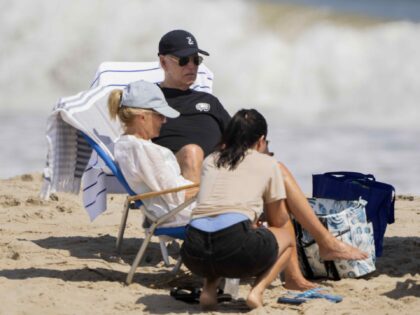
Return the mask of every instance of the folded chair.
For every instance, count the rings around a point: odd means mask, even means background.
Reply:
[[[107,209],[106,198],[107,193],[128,193],[117,239],[117,249],[120,251],[129,209],[139,207],[142,199],[154,196],[155,192],[143,194],[137,197],[128,185],[113,158],[113,144],[115,140],[122,132],[121,126],[118,122],[110,120],[107,107],[108,94],[115,88],[122,88],[131,82],[142,79],[156,83],[163,81],[163,72],[157,62],[136,63],[130,62],[105,62],[100,65],[89,90],[81,92],[73,96],[61,98],[53,110],[47,121],[47,135],[48,151],[46,167],[43,172],[44,182],[41,193],[44,198],[48,197],[50,193],[58,191],[78,193],[82,185],[83,192],[84,206],[92,220]],[[127,283],[131,282],[135,271],[153,235],[167,235],[182,239],[183,228],[176,229],[159,227],[167,220],[194,201],[190,201],[174,209],[162,217],[157,218],[142,207],[145,216],[151,223],[148,234],[137,254],[127,278]],[[192,88],[211,93],[212,87],[213,73],[201,63],[197,79]],[[92,148],[101,159],[93,160]],[[100,168],[100,160],[105,164],[105,168]],[[163,251],[164,260],[167,264],[167,257]]]

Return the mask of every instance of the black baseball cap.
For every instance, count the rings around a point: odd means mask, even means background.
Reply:
[[[183,57],[190,56],[194,54],[199,53],[204,55],[209,56],[209,53],[205,51],[198,48],[197,42],[194,36],[190,33],[186,31],[182,30],[174,30],[164,34],[159,43],[159,50],[158,55],[163,55],[170,54],[179,57]]]

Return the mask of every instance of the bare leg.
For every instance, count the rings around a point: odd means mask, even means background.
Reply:
[[[293,290],[304,290],[316,287],[316,284],[305,279],[300,269],[297,252],[294,229],[290,219],[288,207],[285,200],[283,199],[265,205],[265,213],[268,225],[276,227],[283,227],[288,232],[292,247],[290,260],[284,271],[285,277],[285,288]]]
[[[314,237],[320,249],[320,256],[325,260],[339,260],[337,259],[353,260],[366,259],[368,254],[338,240],[329,233],[317,218],[307,200],[307,199],[299,187],[293,176],[287,168],[283,164],[279,163],[279,166],[284,176],[287,198],[286,202],[289,210],[295,217],[300,224]]]
[[[182,175],[187,179],[195,183],[199,183],[200,179],[202,163],[204,158],[204,153],[200,146],[193,144],[188,144],[183,147],[176,153],[176,157],[178,162],[180,166]]]
[[[289,260],[292,251],[291,244],[291,240],[289,234],[287,230],[283,228],[273,227],[269,227],[270,230],[275,236],[279,247],[278,258],[274,265],[265,272],[256,278],[253,286],[247,298],[246,302],[248,306],[252,309],[264,306],[263,305],[263,292],[272,282],[278,275],[286,266]]]
[[[303,291],[317,287],[317,284],[309,281],[304,277],[300,268],[297,252],[297,249],[295,241],[295,232],[292,224],[289,218],[288,222],[285,226],[290,236],[293,241],[293,248],[291,254],[290,260],[285,269],[284,270],[284,278],[285,282],[284,287],[290,290],[299,290]]]
[[[200,296],[200,305],[203,309],[210,310],[214,308],[217,304],[217,291],[221,278],[205,278],[204,281],[202,292]]]

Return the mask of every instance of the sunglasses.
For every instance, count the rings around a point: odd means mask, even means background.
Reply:
[[[177,61],[179,66],[182,67],[186,66],[190,61],[191,60],[197,66],[201,64],[203,60],[203,57],[201,56],[196,55],[192,56],[186,56],[184,57],[168,56],[175,61]]]

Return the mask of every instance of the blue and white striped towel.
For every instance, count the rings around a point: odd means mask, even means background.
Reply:
[[[106,210],[106,194],[125,192],[116,180],[107,170],[102,168],[103,163],[96,163],[95,155],[91,157],[92,150],[80,134],[80,130],[94,140],[113,159],[111,145],[122,132],[120,124],[109,119],[107,105],[108,94],[115,88],[121,88],[134,81],[141,79],[156,83],[163,81],[163,72],[157,62],[103,62],[99,67],[89,90],[81,92],[73,96],[61,98],[54,108],[48,119],[46,135],[48,146],[46,166],[43,173],[44,183],[40,193],[43,198],[48,198],[51,192],[62,192],[79,193],[83,175],[83,194],[84,206],[88,213],[91,220]],[[197,90],[212,93],[213,74],[205,65],[201,63],[196,81],[191,88]]]

